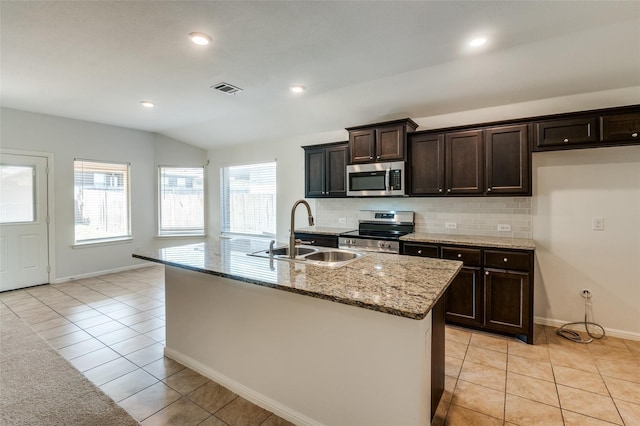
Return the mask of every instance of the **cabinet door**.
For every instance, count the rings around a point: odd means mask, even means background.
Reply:
[[[531,177],[529,163],[528,130],[527,125],[516,125],[485,130],[486,194],[500,194],[525,195],[530,194],[530,185]]]
[[[536,148],[554,147],[557,148],[561,146],[570,147],[573,145],[587,144],[597,142],[596,125],[596,117],[586,117],[582,118],[569,119],[554,121],[535,123],[536,135]]]
[[[600,117],[601,129],[601,141],[606,142],[628,141],[632,143],[640,143],[640,112],[635,113],[621,114]]]
[[[325,190],[325,149],[321,148],[305,150],[305,197],[310,198],[324,196]]]
[[[351,163],[366,163],[375,161],[375,129],[365,129],[367,130],[351,131],[349,133],[349,142]]]
[[[403,243],[403,254],[406,255],[435,258],[439,258],[439,247],[436,245],[431,245],[419,243]]]
[[[404,160],[405,131],[403,125],[395,125],[397,126],[392,126],[377,128],[375,133],[376,137],[376,161],[389,161]]]
[[[412,135],[409,142],[410,156],[410,175],[411,195],[444,195],[444,187],[445,145],[443,134],[423,134],[419,135]]]
[[[531,320],[530,273],[486,268],[484,278],[486,293],[485,315],[486,315],[485,327],[491,330],[519,334],[528,334]]]
[[[484,317],[484,299],[483,282],[481,278],[481,268],[477,267],[463,267],[447,290],[446,295],[446,320],[453,323],[470,325],[479,327],[483,325]]]
[[[482,151],[482,131],[465,131],[461,132],[449,133],[445,136],[446,143],[445,149],[446,165],[446,194],[482,194],[484,191],[483,172],[484,166]]]
[[[348,145],[331,147],[326,149],[325,163],[326,165],[325,177],[326,181],[325,188],[325,196],[336,197],[346,196],[346,167],[348,160]]]

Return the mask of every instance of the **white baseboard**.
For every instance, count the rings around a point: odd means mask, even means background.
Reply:
[[[150,267],[152,266],[147,262],[144,263],[106,270],[93,272],[85,274],[77,275],[66,277],[56,278],[51,284],[57,284],[89,278],[95,277],[103,275],[122,272],[132,270]]]
[[[607,336],[615,337],[629,340],[640,341],[640,333],[638,333],[622,330],[608,328],[604,328]],[[534,322],[537,324],[550,326],[557,327],[561,327],[569,322],[555,319],[539,317],[534,317]],[[580,324],[577,324],[567,328],[579,331],[584,331],[584,326]]]
[[[297,425],[314,426],[322,426],[322,424],[268,397],[255,391],[220,373],[206,366],[190,357],[169,348],[165,347],[164,352],[165,356],[174,360],[223,386],[251,402],[267,410],[288,421]]]

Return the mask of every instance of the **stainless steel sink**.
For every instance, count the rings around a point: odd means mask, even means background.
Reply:
[[[356,260],[365,255],[365,254],[356,251],[350,250],[310,246],[296,246],[295,250],[295,258],[289,258],[288,246],[278,247],[273,249],[273,258],[277,260],[281,260],[305,263],[333,268],[338,268]],[[262,250],[253,253],[249,253],[250,256],[270,258],[269,250]]]

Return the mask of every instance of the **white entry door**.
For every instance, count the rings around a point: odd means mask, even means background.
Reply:
[[[48,202],[47,183],[48,161],[47,157],[26,155],[0,154],[0,291],[2,291],[49,283],[48,221]]]

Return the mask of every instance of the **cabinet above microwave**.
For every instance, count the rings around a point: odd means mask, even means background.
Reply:
[[[406,149],[407,133],[413,132],[418,126],[413,120],[408,118],[397,120],[346,128],[349,133],[350,164],[381,162],[390,161],[402,161],[406,160]]]

